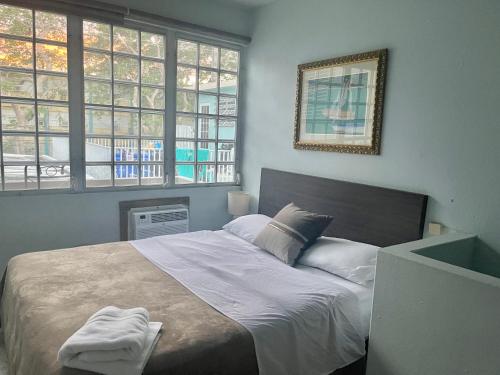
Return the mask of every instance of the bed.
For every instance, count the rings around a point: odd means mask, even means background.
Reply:
[[[271,256],[223,231],[190,233],[188,237],[162,238],[142,243],[154,256],[153,246],[172,251],[157,251],[162,255],[173,253],[178,259],[173,264],[170,259],[148,257],[138,250],[137,244],[132,244],[129,241],[53,251],[44,251],[13,257],[4,276],[1,310],[2,325],[11,374],[90,374],[89,372],[61,367],[55,356],[64,340],[77,330],[91,314],[105,305],[124,307],[144,306],[150,311],[151,319],[163,322],[164,330],[143,374],[258,374],[263,337],[273,337],[273,331],[257,325],[263,336],[258,339],[236,315],[224,314],[213,303],[207,303],[203,293],[213,293],[216,288],[201,288],[217,279],[208,277],[214,273],[204,272],[215,265],[226,262],[223,267],[219,267],[214,274],[223,274],[217,282],[227,281],[228,289],[245,280],[241,273],[248,271],[237,266],[251,258],[230,258],[235,260],[231,266],[227,266],[228,259],[218,263],[209,263],[225,247],[242,257],[248,257],[254,251],[262,265],[272,265],[273,272],[286,272],[305,283],[310,279],[312,287],[331,285],[346,301],[353,314],[365,315],[364,324],[357,324],[358,335],[368,336],[371,289],[358,287],[323,271],[298,267],[292,272],[264,257]],[[323,234],[385,247],[422,238],[427,197],[424,195],[273,170],[262,169],[259,213],[272,216],[290,201],[311,211],[332,215],[335,219]],[[347,343],[337,340],[332,344],[347,365],[334,371],[335,375],[358,375],[364,373],[364,353],[359,350],[359,339],[356,354]],[[185,259],[197,254],[197,262],[189,262],[190,273],[179,273]],[[183,275],[193,275],[199,278],[194,281],[184,280]],[[333,328],[338,337],[341,327]]]

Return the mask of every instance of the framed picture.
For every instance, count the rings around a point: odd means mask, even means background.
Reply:
[[[294,148],[299,149],[341,152],[363,154],[380,154],[380,149],[383,105],[387,58],[387,49],[363,53],[299,65],[298,70],[294,141]]]

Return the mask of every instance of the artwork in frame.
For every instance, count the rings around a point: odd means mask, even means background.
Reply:
[[[384,49],[304,64],[298,66],[294,148],[299,149],[341,152],[363,154],[380,154],[381,133],[383,106],[388,50]]]

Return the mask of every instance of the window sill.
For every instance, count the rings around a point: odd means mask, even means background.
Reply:
[[[92,188],[86,189],[82,191],[76,191],[69,189],[32,190],[6,191],[0,192],[0,199],[5,197],[20,196],[54,195],[61,194],[76,194],[99,193],[105,192],[114,193],[124,192],[157,191],[163,190],[166,191],[187,189],[194,188],[207,188],[230,187],[238,187],[241,185],[234,183],[215,183],[213,184],[188,184],[169,186],[167,187],[159,185],[155,186],[149,186],[139,187],[135,186],[125,187],[114,187]]]

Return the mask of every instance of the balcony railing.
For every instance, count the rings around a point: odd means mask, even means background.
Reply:
[[[32,155],[4,154],[4,171],[6,190],[29,189],[37,188],[39,175],[41,185],[53,187],[68,188],[70,183],[70,166],[68,162],[59,162],[52,158],[45,156],[40,157],[41,165],[37,166],[32,160]],[[117,139],[115,144],[114,153],[116,163],[114,180],[138,179],[138,158],[137,141],[126,139]],[[142,168],[141,179],[152,181],[157,178],[160,182],[163,178],[163,147],[143,147],[141,151],[142,155]],[[208,164],[198,175],[198,182],[210,183],[214,182],[234,182],[234,164],[217,164],[217,181],[215,179],[215,165]],[[198,160],[198,162],[213,160],[223,163],[230,163],[234,161],[234,150],[215,150],[204,149],[204,160]],[[112,140],[103,138],[88,138],[86,143],[103,148],[103,153],[109,155]],[[186,182],[194,182],[194,176],[181,175],[177,178],[181,178]],[[95,176],[86,176],[92,180]]]

